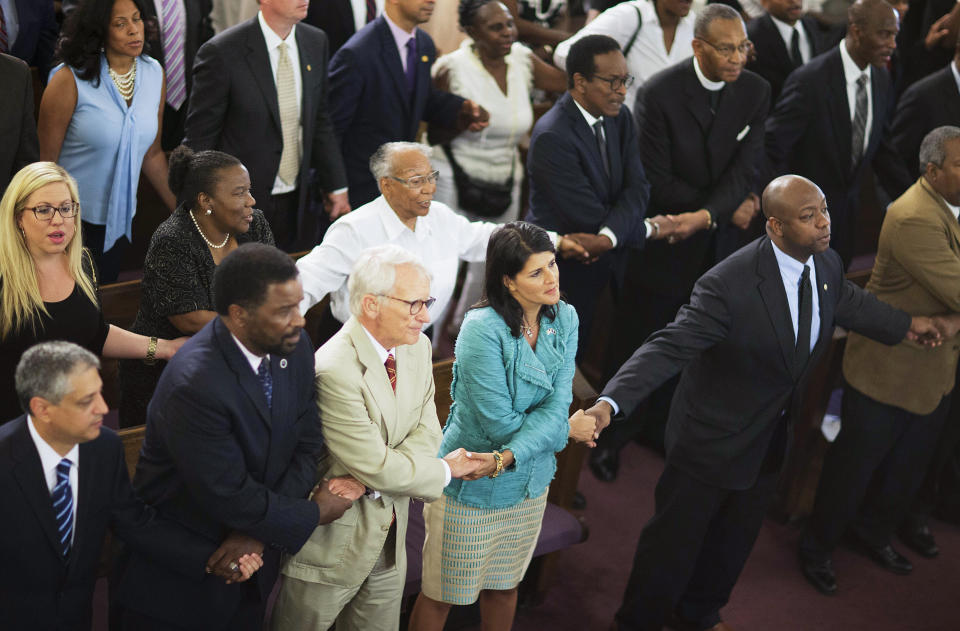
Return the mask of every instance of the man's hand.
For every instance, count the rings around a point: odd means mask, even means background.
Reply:
[[[697,232],[708,228],[710,219],[706,210],[699,210],[698,211],[686,212],[673,215],[667,215],[666,217],[673,225],[673,230],[667,240],[671,244],[685,240]]]
[[[320,518],[318,523],[321,525],[330,523],[338,519],[349,509],[352,504],[352,500],[346,497],[342,497],[337,495],[330,490],[329,480],[323,479],[314,489],[311,495],[311,499],[316,503],[320,510]]]
[[[442,457],[450,467],[452,479],[468,479],[467,477],[479,470],[485,468],[485,462],[481,454],[476,454],[469,452],[462,448],[459,448]]]
[[[585,415],[593,416],[596,420],[596,428],[594,438],[599,438],[600,434],[610,423],[613,412],[612,406],[607,401],[597,401],[594,405],[585,411]]]
[[[480,105],[470,100],[465,100],[461,108],[458,118],[458,127],[475,132],[480,131],[489,125],[489,113]]]
[[[667,215],[658,215],[647,219],[650,223],[654,224],[655,228],[646,235],[646,238],[652,240],[659,240],[664,239],[672,235],[675,230],[675,223],[670,220]]]
[[[324,209],[332,222],[335,219],[352,211],[349,201],[348,192],[345,191],[341,193],[325,193],[323,203]]]
[[[951,34],[955,34],[957,26],[954,16],[955,11],[951,11],[941,17],[932,24],[925,38],[924,43],[926,49],[932,51],[935,47],[940,46],[946,48],[953,48],[956,41],[956,37],[951,38]]]
[[[934,316],[932,318],[933,324],[939,331],[942,337],[946,340],[955,337],[960,331],[960,313],[951,313]]]
[[[590,252],[585,248],[576,240],[569,236],[559,234],[557,242],[557,251],[561,258],[578,260],[584,262],[590,262]]]
[[[935,325],[931,318],[923,316],[914,316],[911,321],[911,325],[906,335],[906,338],[919,344],[930,347],[935,347],[940,345],[943,340],[940,330]]]
[[[258,569],[262,566],[263,543],[253,538],[238,532],[231,532],[211,556],[206,563],[206,571],[222,578],[228,583],[239,582],[246,580]]]
[[[595,440],[598,436],[597,423],[596,417],[584,413],[583,410],[578,410],[569,419],[570,430],[568,436],[577,442],[583,443],[592,448],[596,446]]]
[[[731,222],[738,228],[745,231],[749,228],[751,223],[758,213],[760,209],[760,201],[758,196],[751,192],[747,196],[734,212],[731,218]]]
[[[355,501],[366,494],[366,487],[350,475],[345,475],[330,479],[328,486],[329,490],[334,494],[347,499]]]
[[[610,238],[605,235],[598,235],[587,233],[572,233],[565,236],[568,238],[573,238],[584,248],[589,252],[591,259],[595,259],[613,248],[613,244]]]

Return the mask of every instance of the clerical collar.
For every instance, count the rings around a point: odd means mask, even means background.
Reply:
[[[696,74],[699,81],[704,88],[710,91],[719,91],[725,86],[725,82],[721,81],[718,82],[709,80],[703,73],[700,67],[696,55],[693,58],[693,63]]]

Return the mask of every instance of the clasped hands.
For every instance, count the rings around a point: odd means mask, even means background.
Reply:
[[[596,442],[602,431],[609,425],[613,411],[612,407],[605,401],[599,401],[586,410],[578,410],[568,419],[570,427],[569,437],[592,448],[596,446]]]
[[[946,340],[954,338],[960,331],[960,314],[954,313],[947,313],[928,317],[924,316],[916,316],[912,318],[910,327],[905,338],[927,347],[938,347]]]

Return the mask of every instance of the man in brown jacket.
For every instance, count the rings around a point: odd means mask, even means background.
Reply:
[[[942,126],[928,133],[920,147],[921,178],[887,209],[880,236],[877,257],[867,289],[883,301],[915,315],[942,316],[936,319],[946,341],[932,350],[907,341],[888,347],[851,332],[842,364],[845,381],[841,432],[826,456],[814,510],[800,543],[801,568],[806,578],[822,593],[833,594],[837,588],[830,558],[833,549],[847,530],[852,543],[885,569],[902,575],[911,572],[912,564],[889,545],[891,536],[899,527],[901,540],[920,555],[933,558],[938,552],[933,536],[922,521],[911,524],[906,518],[925,472],[950,404],[960,347],[957,331],[960,306],[960,127]]]

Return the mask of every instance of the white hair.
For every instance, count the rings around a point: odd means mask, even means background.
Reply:
[[[352,316],[359,317],[362,312],[362,300],[365,295],[372,294],[381,298],[393,291],[396,279],[396,268],[401,265],[410,265],[426,278],[431,280],[431,275],[418,255],[394,244],[386,244],[365,249],[354,263],[348,281],[349,306]]]
[[[394,159],[397,153],[409,151],[415,151],[419,152],[429,161],[432,154],[432,148],[428,145],[415,142],[397,141],[382,144],[371,157],[369,163],[370,170],[376,181],[379,189],[381,179],[385,177],[391,177],[394,173]]]

